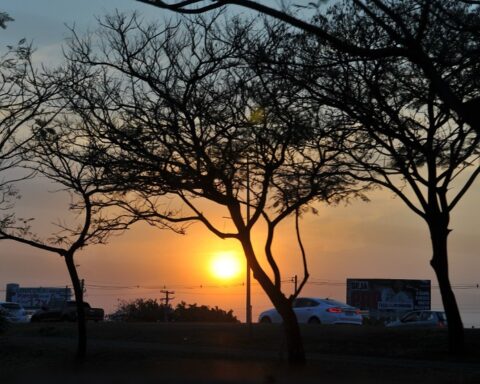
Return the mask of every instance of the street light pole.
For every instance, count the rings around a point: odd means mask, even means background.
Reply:
[[[249,335],[253,334],[252,333],[252,316],[251,293],[251,279],[250,264],[247,257],[246,268],[246,321],[248,328]],[[247,156],[246,185],[246,217],[247,227],[250,223],[250,181],[249,158],[247,154]],[[250,231],[249,234],[250,237]]]

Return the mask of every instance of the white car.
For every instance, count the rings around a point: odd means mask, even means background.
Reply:
[[[322,324],[347,324],[362,325],[362,316],[358,308],[353,307],[342,302],[327,298],[323,299],[319,298],[298,298],[293,301],[293,309],[299,323]],[[281,323],[282,319],[276,309],[270,309],[259,314],[259,323]]]
[[[28,322],[28,317],[26,312],[24,308],[20,304],[12,302],[0,302],[0,311],[5,317],[9,322],[22,323]]]

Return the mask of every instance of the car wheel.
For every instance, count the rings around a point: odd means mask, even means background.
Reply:
[[[265,316],[261,318],[260,323],[268,324],[272,323],[272,320],[269,318],[271,317]]]
[[[308,320],[308,324],[321,324],[321,321],[316,317],[312,317]]]

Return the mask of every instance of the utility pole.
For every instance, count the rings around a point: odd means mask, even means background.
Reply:
[[[167,322],[168,322],[168,315],[170,307],[169,306],[169,302],[175,298],[169,296],[172,295],[176,292],[172,291],[168,291],[167,289],[159,291],[165,295],[165,297],[159,299],[165,303],[164,316],[164,321]]]
[[[298,292],[297,291],[298,279],[297,275],[294,275],[293,279],[294,285],[294,293]]]
[[[168,306],[170,301],[174,299],[174,297],[171,297],[169,296],[175,293],[174,291],[163,290],[159,291],[164,294],[165,294],[165,297],[160,300],[165,302],[165,306]]]

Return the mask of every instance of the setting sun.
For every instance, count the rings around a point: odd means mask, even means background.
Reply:
[[[239,275],[241,271],[241,264],[238,256],[233,252],[219,252],[213,257],[211,264],[211,271],[214,276],[221,279],[230,279],[235,277]]]

